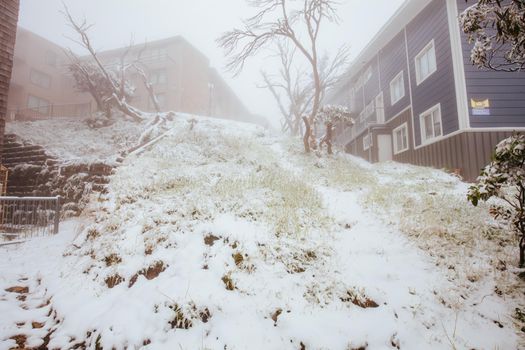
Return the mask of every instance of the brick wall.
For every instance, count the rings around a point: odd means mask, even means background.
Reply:
[[[3,145],[3,137],[4,133],[7,104],[7,99],[12,68],[15,41],[16,37],[16,29],[18,20],[19,4],[19,0],[0,0],[0,145]]]

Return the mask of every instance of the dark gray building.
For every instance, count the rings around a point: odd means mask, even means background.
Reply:
[[[502,139],[517,131],[525,131],[525,74],[488,71],[479,69],[470,63],[470,45],[460,29],[458,16],[472,1],[467,4],[464,0],[407,0],[355,60],[342,83],[336,89],[329,102],[347,105],[357,117],[356,123],[352,128],[338,131],[338,142],[346,147],[347,151],[373,162],[391,160],[446,169],[457,172],[469,181],[475,179],[483,166],[489,162],[494,146]]]

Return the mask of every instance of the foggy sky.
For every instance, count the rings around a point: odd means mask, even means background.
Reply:
[[[223,32],[240,26],[241,20],[254,13],[254,9],[247,6],[244,0],[63,0],[73,15],[77,18],[86,17],[87,21],[95,25],[90,32],[92,41],[97,49],[104,50],[128,45],[132,36],[135,43],[140,43],[177,35],[183,36],[210,59],[210,65],[216,68],[252,113],[263,115],[275,126],[279,125],[280,116],[276,105],[270,93],[255,86],[261,83],[260,70],[275,71],[271,60],[265,59],[265,53],[249,61],[240,75],[235,77],[224,70],[225,60],[222,49],[217,47],[216,39]],[[349,45],[351,57],[355,57],[401,4],[404,0],[345,0],[339,7],[340,25],[329,24],[323,30],[321,49],[332,53],[343,44]],[[66,37],[74,36],[60,12],[62,8],[62,0],[25,0],[21,0],[19,24],[24,27],[60,45],[72,48],[75,52],[80,49]]]

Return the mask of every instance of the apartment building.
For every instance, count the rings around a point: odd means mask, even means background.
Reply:
[[[98,55],[103,64],[109,69],[115,68],[122,63],[127,64],[133,63],[143,70],[152,86],[159,105],[162,111],[170,110],[201,115],[208,115],[253,122],[261,122],[252,115],[216,71],[209,66],[209,61],[205,56],[182,37],[176,36],[171,38],[99,52]],[[16,47],[11,88],[9,92],[8,107],[10,118],[27,119],[61,116],[80,116],[89,115],[95,107],[90,95],[76,91],[74,80],[68,71],[68,59],[63,48],[44,38],[23,28],[19,28]],[[146,111],[155,111],[154,105],[139,73],[133,69],[129,69],[128,79],[135,90],[130,104],[139,109]],[[91,57],[82,57],[88,61]]]
[[[479,174],[481,168],[489,162],[494,147],[499,141],[515,132],[525,130],[525,74],[488,71],[473,66],[470,61],[470,44],[460,29],[458,15],[469,5],[463,0],[407,0],[365,48],[354,61],[344,80],[333,93],[330,102],[347,105],[356,117],[356,124],[351,128],[338,131],[338,143],[345,145],[348,152],[374,162],[391,160],[419,165],[443,168],[460,173],[466,180],[474,180]]]
[[[19,0],[0,0],[0,151],[3,144],[3,138],[5,126],[5,122],[7,113],[7,103],[10,80],[12,72],[14,49],[16,38],[16,29],[18,20],[19,4]]]

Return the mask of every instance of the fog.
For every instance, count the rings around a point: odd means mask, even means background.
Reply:
[[[271,71],[276,69],[267,57],[270,53],[266,51],[248,61],[243,71],[237,77],[224,69],[226,61],[223,50],[217,46],[216,39],[220,34],[241,24],[241,19],[249,16],[254,13],[254,9],[248,6],[245,0],[194,0],[190,1],[174,0],[63,0],[21,0],[19,24],[24,27],[60,45],[69,47],[75,51],[81,49],[68,38],[74,36],[70,28],[68,28],[61,12],[63,2],[67,5],[73,15],[78,18],[84,17],[94,25],[90,32],[92,40],[98,50],[104,50],[128,45],[132,37],[135,44],[177,35],[181,35],[207,56],[210,61],[210,65],[216,68],[251,112],[265,117],[275,126],[279,125],[280,116],[276,105],[270,93],[257,87],[261,82],[260,70]],[[346,0],[338,7],[341,20],[338,25],[328,24],[323,29],[320,45],[322,51],[333,52],[341,45],[347,45],[350,49],[350,58],[354,58],[401,4],[403,0]]]

